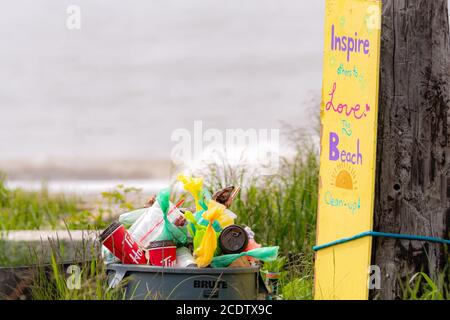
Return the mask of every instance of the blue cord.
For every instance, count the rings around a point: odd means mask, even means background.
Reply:
[[[348,242],[368,236],[382,237],[400,239],[408,240],[425,241],[429,242],[440,243],[450,245],[450,240],[439,238],[430,237],[424,236],[420,236],[401,234],[397,234],[381,232],[373,231],[366,231],[351,237],[339,239],[322,245],[313,246],[313,251],[318,251],[335,245],[342,244]]]

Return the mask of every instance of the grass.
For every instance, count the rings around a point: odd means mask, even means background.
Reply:
[[[419,272],[414,275],[402,288],[403,294],[403,300],[450,300],[450,287],[448,284],[443,287],[439,285],[431,279],[428,275],[423,272]],[[442,274],[442,278],[445,276]],[[441,282],[441,279],[438,280]]]
[[[235,168],[227,166],[213,165],[209,166],[209,172],[205,174],[207,187],[211,192],[230,185],[238,185],[243,188],[230,209],[238,215],[238,223],[250,226],[255,233],[256,240],[265,245],[280,245],[280,252],[286,255],[301,252],[308,255],[312,252],[312,246],[315,240],[315,234],[318,186],[318,155],[312,144],[297,145],[297,152],[293,159],[282,158],[278,174],[271,176],[258,176],[248,172],[246,168]]]
[[[34,300],[124,300],[126,295],[126,281],[111,290],[108,286],[108,277],[106,271],[106,267],[101,258],[99,245],[95,242],[83,240],[74,253],[74,261],[78,262],[68,265],[61,254],[63,249],[62,244],[58,241],[51,241],[50,264],[42,259],[42,252],[36,251],[34,253],[37,263],[33,271],[31,290],[31,295]]]
[[[271,291],[275,291],[271,293],[271,294],[274,299],[295,300],[313,300],[313,261],[312,256],[308,257],[301,253],[288,256],[281,256],[276,261],[264,263],[261,272],[264,279],[267,273],[279,273],[279,279],[277,282],[278,290],[271,288],[270,281],[268,282],[268,286]]]
[[[212,192],[230,184],[240,185],[243,189],[231,208],[239,217],[237,222],[251,227],[256,234],[256,240],[263,245],[280,245],[280,253],[284,255],[280,297],[291,298],[311,298],[313,256],[311,248],[315,238],[315,214],[317,206],[317,194],[318,158],[312,144],[297,145],[297,153],[293,159],[282,159],[278,175],[256,178],[245,168],[234,168],[227,166],[210,166],[207,172],[201,174],[207,178],[206,185]],[[102,221],[106,221],[119,210],[125,211],[134,209],[127,199],[130,194],[140,191],[122,186],[116,190],[102,194],[107,206],[100,208],[95,216],[78,208],[77,199],[61,196],[50,196],[44,188],[41,192],[27,192],[20,190],[8,190],[1,178],[0,183],[0,212],[3,223],[2,228],[7,230],[24,229],[60,228],[66,224],[69,229],[80,228],[103,228]],[[51,273],[41,270],[33,285],[33,297],[37,299],[77,299],[98,298],[107,299],[112,298],[104,289],[102,263],[96,258],[93,266],[86,265],[82,267],[86,290],[68,290],[65,280],[67,275],[62,268],[60,251],[65,248],[60,244],[51,250]],[[272,267],[266,264],[265,269]],[[39,265],[44,263],[38,259]]]
[[[21,243],[10,243],[4,240],[0,240],[0,267],[10,267],[23,266],[30,265],[36,261],[30,255],[29,246]]]
[[[239,168],[216,164],[208,166],[209,172],[205,175],[207,188],[212,192],[230,185],[238,185],[243,188],[230,209],[238,215],[237,223],[250,226],[255,233],[255,240],[265,246],[280,245],[281,259],[274,264],[265,264],[264,270],[274,272],[281,271],[279,298],[290,299],[312,299],[313,277],[313,259],[314,255],[312,248],[315,242],[316,218],[317,207],[319,159],[317,151],[310,140],[297,139],[304,142],[295,145],[296,151],[294,158],[282,158],[278,173],[271,176],[260,176],[244,167]]]
[[[406,281],[399,281],[403,295],[402,300],[450,300],[450,257],[445,269],[442,273],[437,275],[433,281],[430,276],[423,272],[419,272],[415,274],[409,279]]]
[[[64,219],[68,222],[71,227],[84,226],[90,216],[89,212],[78,208],[78,199],[66,197],[65,195],[50,195],[44,186],[40,192],[27,192],[20,189],[9,190],[5,185],[5,177],[3,174],[0,178],[0,230],[16,230],[43,229],[47,228],[56,229],[64,226]]]
[[[276,262],[263,264],[263,272],[280,272],[278,295],[274,298],[287,299],[312,299],[313,283],[313,254],[312,247],[315,241],[319,160],[317,151],[309,140],[296,139],[304,143],[296,145],[295,157],[282,159],[278,173],[272,176],[259,176],[245,167],[237,168],[223,164],[209,165],[206,171],[197,174],[206,177],[205,186],[212,192],[230,185],[240,185],[242,190],[230,209],[238,215],[237,223],[250,226],[255,233],[255,240],[263,245],[280,245],[280,258]],[[85,228],[103,229],[119,212],[135,209],[128,198],[141,190],[120,186],[115,190],[102,194],[104,201],[95,214],[81,209],[76,198],[69,198],[62,195],[50,196],[45,188],[40,192],[25,192],[21,190],[7,190],[3,177],[0,181],[0,226],[3,230],[26,229],[59,228],[66,226],[70,229]],[[116,291],[111,291],[106,288],[105,268],[99,257],[94,255],[88,262],[81,262],[82,278],[82,290],[70,290],[67,285],[67,273],[62,266],[64,246],[60,243],[54,246],[50,252],[51,270],[37,272],[32,292],[34,299],[124,299],[123,288]],[[418,273],[402,284],[403,299],[417,300],[430,299],[450,299],[450,271],[448,270],[434,281],[424,273]],[[12,260],[2,249],[7,244],[0,242],[0,265]],[[37,254],[35,259],[43,266],[42,255]],[[19,261],[25,257],[14,257]]]
[[[25,191],[19,188],[11,190],[6,187],[5,180],[5,176],[0,173],[0,230],[4,231],[13,230],[65,229],[66,227],[72,230],[102,229],[107,227],[114,217],[118,215],[118,212],[130,211],[134,209],[133,205],[127,198],[140,192],[140,190],[135,188],[127,188],[120,184],[115,190],[102,193],[102,202],[97,204],[98,208],[95,210],[87,210],[82,208],[82,204],[80,199],[74,196],[69,196],[62,194],[50,194],[45,186],[38,192]]]

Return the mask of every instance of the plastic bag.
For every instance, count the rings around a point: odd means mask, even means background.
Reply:
[[[211,266],[214,268],[222,268],[227,267],[234,261],[244,256],[250,257],[267,262],[276,260],[278,254],[279,246],[275,246],[273,247],[266,247],[255,249],[237,254],[229,254],[215,257],[212,259]]]
[[[187,245],[187,237],[186,232],[183,232],[183,230],[175,226],[168,218],[168,213],[170,205],[170,189],[167,188],[162,190],[157,196],[157,200],[163,213],[163,221],[164,219],[163,227],[160,234],[157,238],[157,240],[167,240],[175,242],[178,245]]]
[[[210,193],[207,189],[203,188],[201,192],[201,195],[199,201],[200,206],[204,209],[202,210],[207,210],[207,206],[206,203],[210,201],[212,198],[211,194]]]
[[[176,263],[175,267],[182,268],[197,267],[195,263],[195,261],[190,250],[189,249],[185,247],[181,247],[176,250]]]
[[[202,229],[206,229],[206,227],[199,225],[195,217],[192,212],[188,211],[187,210],[184,214],[185,217],[188,222],[188,226],[187,227],[188,231],[192,238],[194,238],[196,234],[197,230]]]
[[[206,210],[202,210],[195,213],[195,219],[197,220],[198,224],[202,226],[207,227],[209,223],[209,221],[203,218],[203,214],[207,211]],[[221,232],[223,228],[217,220],[214,220],[212,225],[215,231],[217,232]]]
[[[147,247],[149,243],[155,241],[159,237],[161,233],[164,228],[164,214],[161,208],[159,201],[155,201],[155,203],[149,208],[144,208],[145,212],[139,217],[129,230],[130,235],[132,236],[134,240],[138,242],[142,247]],[[182,213],[169,202],[170,209],[167,214],[167,217],[170,222],[173,222],[183,216]]]
[[[204,205],[203,200],[203,178],[195,178],[188,176],[186,176],[181,174],[177,176],[177,180],[181,181],[183,184],[184,190],[190,193],[194,199],[196,208],[196,211],[200,211],[204,209],[206,209],[201,205],[201,201]]]
[[[119,217],[119,221],[127,230],[147,211],[147,208],[143,208],[139,209],[122,214]]]
[[[233,212],[227,209],[225,209],[223,213],[217,219],[218,222],[222,228],[223,229],[229,226],[234,224],[234,219],[238,218],[237,217]]]
[[[121,261],[116,257],[115,257],[113,253],[104,246],[102,245],[101,251],[101,255],[103,259],[104,263],[104,264],[109,265],[107,264],[115,263]]]
[[[225,228],[230,225],[234,224],[234,220],[237,216],[231,211],[225,208],[227,207],[213,200],[210,200],[209,203],[219,207],[223,209],[219,215],[215,220],[213,223],[213,227],[216,232],[220,232]],[[204,211],[200,211],[195,214],[196,219],[200,225],[206,226],[210,223],[205,219],[203,217],[203,215]]]
[[[206,226],[201,225],[200,226],[192,213],[193,212],[187,211],[184,213],[185,217],[189,223],[187,228],[193,239],[193,242],[194,252],[196,252],[200,246],[204,235],[206,230]]]
[[[252,230],[252,229],[247,226],[244,228],[248,236],[249,240],[247,246],[244,251],[245,252],[259,248],[263,247],[262,246],[262,245],[256,242],[254,238],[255,234]],[[249,256],[247,257],[248,261],[253,263],[256,262],[256,259],[252,257]]]
[[[212,200],[210,200],[208,204],[208,210],[203,213],[203,218],[209,221],[199,246],[195,252],[196,262],[199,267],[207,267],[211,262],[213,258],[217,248],[217,235],[212,225],[214,220],[221,214],[223,213],[224,207],[218,203]],[[202,230],[196,230],[196,237],[199,232]],[[194,238],[194,246],[195,244],[195,236]]]

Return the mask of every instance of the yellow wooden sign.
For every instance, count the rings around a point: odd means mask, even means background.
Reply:
[[[381,0],[326,0],[325,43],[323,66],[323,81],[321,111],[321,141],[319,201],[316,244],[321,245],[373,229],[374,188],[377,120],[380,41],[381,17]],[[368,280],[371,255],[371,237],[366,237],[320,250],[316,253],[315,274],[315,299],[368,299]]]

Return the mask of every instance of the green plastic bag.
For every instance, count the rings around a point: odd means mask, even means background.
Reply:
[[[184,214],[184,215],[187,221],[189,222],[188,229],[193,238],[193,242],[194,252],[199,248],[206,230],[206,226],[200,225],[195,218],[192,212],[188,211],[187,210]]]
[[[203,188],[200,195],[201,195],[199,201],[200,206],[206,211],[208,208],[207,204],[212,198],[211,194],[210,193],[207,189]]]
[[[195,237],[197,233],[197,229],[198,230],[203,228],[206,229],[206,227],[199,225],[194,215],[191,211],[186,211],[184,214],[184,216],[188,222],[188,226],[187,227],[189,233],[194,240],[194,244],[195,242]]]
[[[160,191],[157,197],[157,200],[163,213],[164,225],[160,235],[157,240],[167,240],[175,242],[175,244],[183,246],[187,244],[188,241],[186,233],[186,229],[181,229],[177,227],[172,223],[169,220],[167,216],[170,205],[170,189],[167,188]]]
[[[211,267],[216,268],[223,268],[228,267],[231,263],[240,258],[244,256],[248,256],[263,261],[267,262],[276,260],[278,254],[279,246],[275,246],[273,247],[267,247],[259,248],[251,250],[237,254],[230,254],[219,256],[213,258],[211,263]]]

